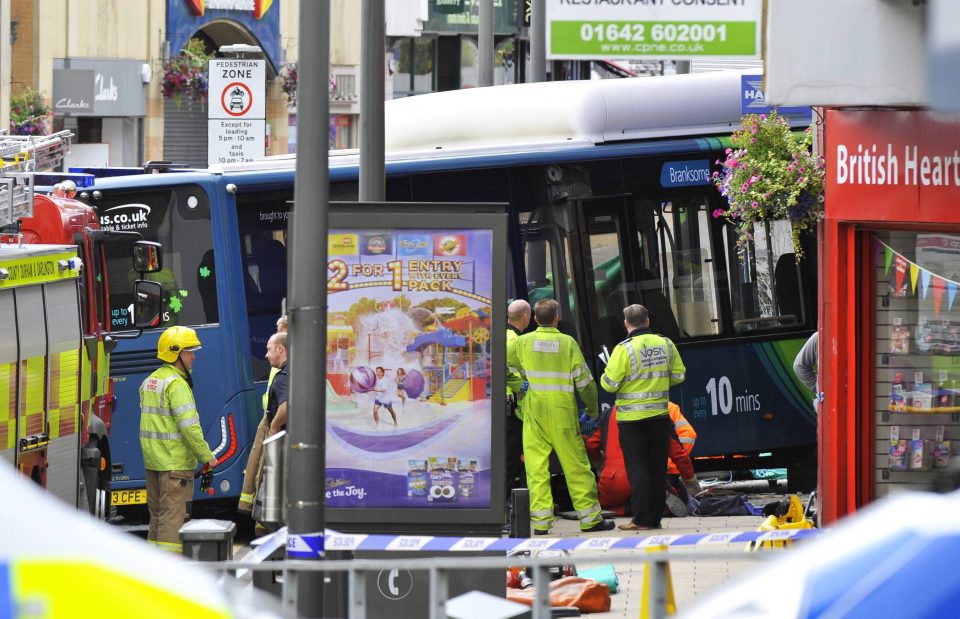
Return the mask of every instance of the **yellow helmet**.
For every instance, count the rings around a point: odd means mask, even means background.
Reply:
[[[174,363],[178,358],[181,351],[194,351],[201,348],[201,343],[195,331],[189,328],[180,326],[173,326],[165,330],[161,335],[158,341],[157,357],[161,360],[168,363]]]

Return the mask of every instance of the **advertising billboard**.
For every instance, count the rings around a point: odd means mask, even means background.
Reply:
[[[334,209],[328,233],[328,279],[326,451],[326,505],[333,521],[342,520],[334,515],[342,507],[346,521],[366,520],[395,521],[406,511],[414,521],[455,522],[471,509],[492,515],[481,519],[499,523],[503,508],[502,487],[502,421],[505,363],[504,216],[452,211],[416,214],[394,204],[395,226],[386,215],[349,215]]]

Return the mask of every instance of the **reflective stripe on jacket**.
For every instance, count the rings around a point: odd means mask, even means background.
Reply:
[[[654,334],[644,329],[634,333],[615,347],[600,382],[604,390],[616,394],[617,417],[619,422],[636,421],[666,414],[670,386],[683,382],[685,375],[685,367],[672,341],[662,336]]]
[[[508,362],[506,385],[507,396],[512,395],[518,398],[523,379],[517,369],[510,366]],[[506,333],[506,348],[509,361],[510,349],[519,337],[518,333],[513,329],[508,326]]]
[[[513,327],[508,324],[507,331],[506,347],[508,360],[506,387],[506,393],[508,400],[513,402],[513,413],[517,418],[522,419],[523,415],[520,406],[520,401],[523,396],[522,389],[523,378],[520,374],[517,369],[509,366],[510,351],[513,346],[519,337],[519,332]]]
[[[697,436],[695,429],[683,415],[678,405],[672,402],[668,402],[668,412],[673,422],[676,433],[680,443],[688,456],[692,452]],[[673,460],[668,458],[667,469],[667,473],[673,475],[680,475],[680,472]]]
[[[140,388],[140,439],[145,468],[153,471],[192,470],[199,464],[213,460],[213,454],[204,438],[192,391],[183,373],[171,364],[164,364],[145,379]]]
[[[522,403],[525,411],[545,406],[577,410],[575,392],[579,394],[590,416],[595,418],[599,413],[596,385],[579,347],[573,338],[559,332],[556,328],[540,326],[536,331],[519,336],[508,351],[508,366],[516,369],[530,385]]]

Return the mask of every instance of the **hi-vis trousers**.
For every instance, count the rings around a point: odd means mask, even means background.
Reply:
[[[564,472],[573,506],[577,513],[582,531],[602,521],[596,481],[590,466],[583,439],[580,434],[579,423],[575,408],[548,406],[538,403],[531,406],[524,405],[523,434],[523,447],[532,524],[535,530],[549,531],[554,521],[553,509],[554,505],[550,484],[549,459],[551,451],[555,451]]]

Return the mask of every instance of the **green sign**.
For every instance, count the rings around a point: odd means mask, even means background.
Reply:
[[[698,56],[754,56],[758,54],[756,24],[752,22],[727,22],[593,21],[555,21],[550,24],[550,57],[578,57],[593,56],[601,59],[643,56],[660,58]]]
[[[635,3],[602,3],[582,2],[572,4],[564,0],[547,0],[547,57],[553,59],[588,59],[633,58],[684,59],[709,57],[760,58],[760,32],[761,0],[707,0],[695,3],[684,0],[668,2],[651,0],[640,6]]]
[[[428,19],[423,28],[424,32],[435,33],[449,33],[472,34],[478,33],[480,20],[479,15],[480,0],[430,0],[428,6]],[[493,0],[494,16],[494,30],[496,34],[516,34],[518,30],[518,15],[517,0]]]

